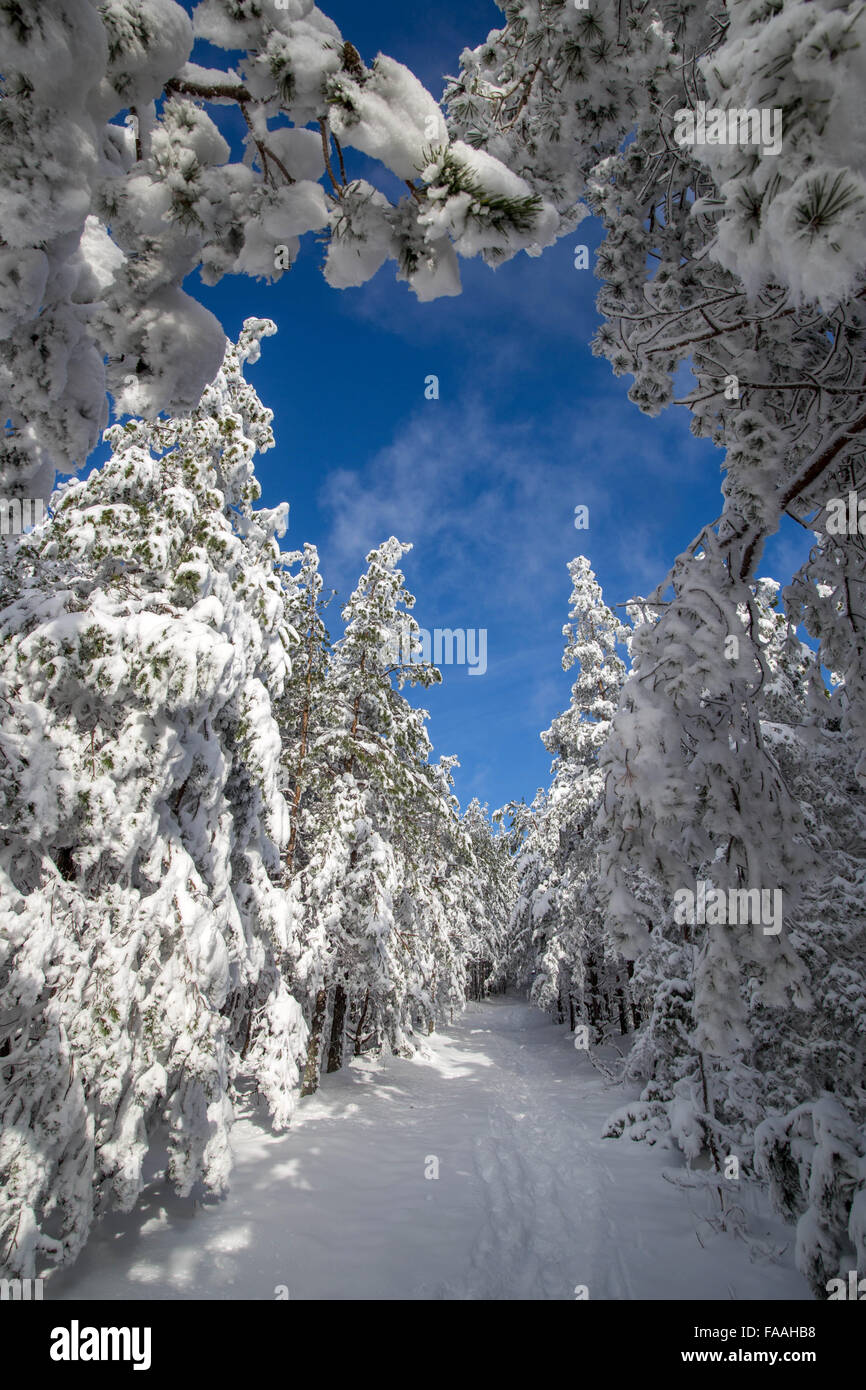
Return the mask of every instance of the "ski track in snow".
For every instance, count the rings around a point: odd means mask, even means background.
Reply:
[[[600,1137],[607,1116],[637,1092],[607,1083],[584,1055],[575,1052],[570,1034],[522,1001],[497,998],[473,1005],[444,1032],[430,1036],[413,1059],[359,1058],[341,1073],[325,1077],[318,1095],[302,1101],[291,1130],[276,1136],[251,1112],[234,1129],[236,1160],[230,1192],[221,1199],[179,1199],[161,1180],[151,1182],[130,1215],[111,1213],[100,1223],[76,1265],[48,1276],[46,1299],[275,1299],[277,1286],[287,1286],[289,1299],[574,1300],[576,1286],[587,1285],[590,1299],[809,1299],[808,1287],[792,1266],[793,1235],[760,1207],[752,1231],[789,1245],[781,1264],[753,1263],[745,1243],[708,1227],[708,1195],[679,1189],[662,1179],[661,1169],[680,1166],[672,1151]],[[425,1166],[434,1155],[439,1161],[439,1179],[425,1179]]]

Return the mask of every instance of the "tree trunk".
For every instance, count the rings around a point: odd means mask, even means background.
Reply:
[[[321,1038],[327,1003],[327,991],[321,988],[317,993],[311,1027],[301,1092],[302,1096],[313,1094],[317,1089],[319,1082],[319,1057]]]
[[[598,1029],[601,1021],[598,973],[594,954],[590,954],[587,964],[587,978],[586,1005],[587,1017],[591,1028]]]
[[[703,1053],[698,1052],[698,1060],[704,1109],[710,1120],[715,1118],[713,1105],[710,1098]],[[706,1143],[712,1158],[716,1173],[722,1171],[722,1164],[718,1150],[708,1125],[704,1126]]]
[[[342,985],[338,984],[335,989],[333,1015],[327,1065],[327,1072],[331,1073],[341,1069],[343,1062],[344,1028],[347,1001],[347,997]]]
[[[355,1034],[354,1049],[354,1056],[361,1056],[363,1045],[363,1030],[368,1011],[369,1003],[369,989],[367,989],[365,996],[363,1005]]]
[[[299,811],[302,792],[302,779],[307,752],[309,723],[312,699],[312,679],[314,628],[316,615],[315,592],[311,586],[310,593],[310,621],[307,644],[307,665],[305,679],[305,700],[302,714],[301,737],[295,788],[292,803],[290,836],[285,858],[287,882],[292,876],[296,849]]]
[[[634,973],[634,962],[630,960],[626,962],[627,973],[629,984],[629,998],[635,1029],[639,1028],[642,1022],[640,1010],[635,1000],[634,993],[631,987],[631,983]]]
[[[628,1014],[626,1003],[625,991],[621,982],[617,989],[617,996],[620,1030],[622,1036],[628,1035],[629,1030]]]

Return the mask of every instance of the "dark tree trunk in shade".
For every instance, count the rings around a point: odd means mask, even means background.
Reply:
[[[624,1036],[628,1034],[629,1030],[629,1023],[627,1002],[626,995],[626,987],[621,980],[617,988],[617,1000],[621,1035]]]
[[[327,1065],[328,1073],[338,1071],[342,1066],[343,1058],[344,1027],[347,1002],[347,997],[342,985],[338,984],[335,989],[333,1015]]]
[[[634,975],[634,962],[630,960],[626,962],[627,973],[629,984],[629,995],[635,1030],[640,1027],[642,1020],[640,1010],[635,1000],[634,993],[631,987],[631,983]]]
[[[365,1041],[363,1031],[367,1017],[369,1005],[369,988],[366,992],[363,1005],[357,1026],[354,1044],[354,1055],[359,1057],[362,1053]]]
[[[322,1032],[327,1004],[327,991],[321,988],[317,993],[311,1027],[301,1092],[302,1096],[313,1094],[319,1086],[319,1058]]]
[[[588,988],[586,1002],[588,1020],[591,1027],[599,1028],[601,1021],[599,994],[599,983],[595,957],[591,954],[588,961],[587,970],[587,982]]]

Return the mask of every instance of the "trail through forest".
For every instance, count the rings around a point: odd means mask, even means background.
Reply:
[[[235,1127],[236,1164],[229,1194],[221,1200],[178,1199],[158,1177],[148,1185],[131,1215],[108,1214],[74,1268],[50,1276],[46,1299],[184,1298],[189,1299],[575,1299],[578,1286],[587,1286],[589,1299],[808,1299],[808,1287],[792,1266],[792,1232],[750,1202],[752,1234],[788,1247],[779,1264],[752,1261],[745,1242],[711,1227],[707,1193],[681,1190],[661,1176],[680,1167],[673,1152],[600,1136],[607,1116],[634,1093],[609,1082],[585,1055],[576,1053],[569,1032],[523,1002],[507,996],[471,1005],[446,1031],[430,1036],[414,1059],[363,1057],[324,1081],[320,1093],[302,1102],[290,1132],[274,1136],[251,1110]]]

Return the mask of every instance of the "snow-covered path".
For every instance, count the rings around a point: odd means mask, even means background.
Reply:
[[[574,1299],[576,1286],[587,1285],[590,1299],[808,1299],[807,1285],[791,1266],[790,1247],[781,1264],[751,1263],[746,1245],[709,1227],[705,1194],[679,1190],[660,1176],[674,1156],[630,1142],[600,1139],[604,1119],[630,1096],[620,1087],[608,1088],[586,1057],[575,1052],[568,1034],[521,1001],[496,999],[471,1006],[446,1032],[432,1036],[413,1060],[361,1058],[339,1075],[325,1078],[320,1094],[303,1102],[291,1132],[276,1137],[252,1118],[242,1119],[234,1130],[237,1159],[230,1193],[221,1201],[178,1200],[161,1182],[150,1185],[132,1214],[104,1220],[75,1267],[49,1278],[47,1299],[168,1298],[273,1299],[280,1285],[293,1299]],[[790,1246],[791,1233],[765,1218],[754,1229]]]

